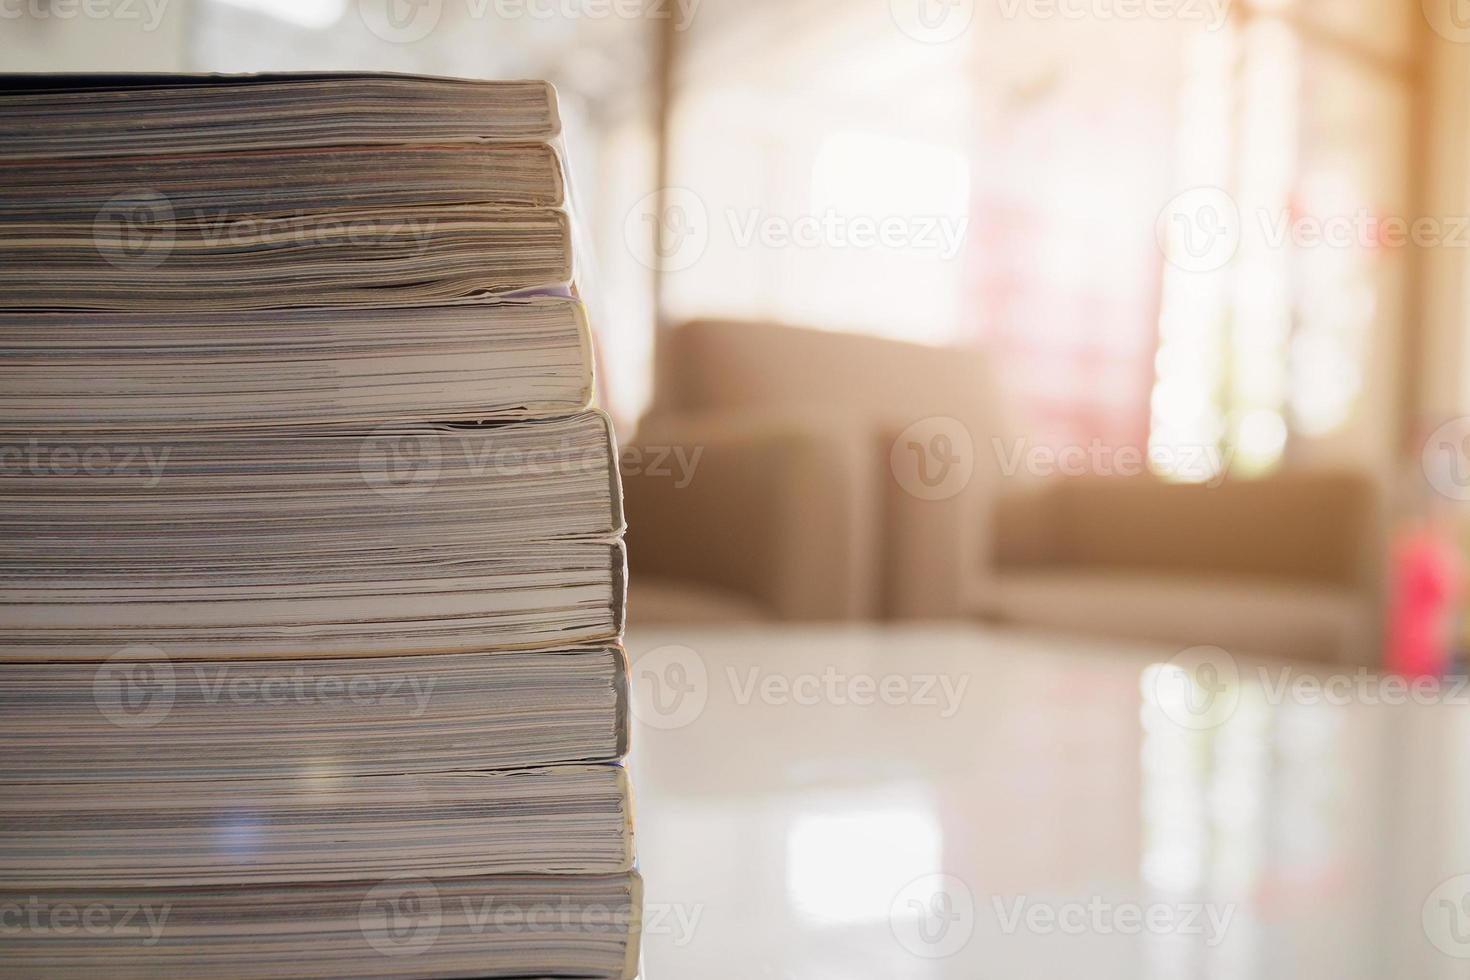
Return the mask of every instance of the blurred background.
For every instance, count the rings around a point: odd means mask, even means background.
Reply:
[[[631,565],[630,624],[640,845],[653,907],[709,909],[697,943],[648,929],[644,947],[656,975],[709,977],[1244,976],[1460,977],[1470,950],[1463,691],[1397,712],[1373,682],[1350,686],[1346,707],[1245,683],[1237,694],[1206,668],[1258,656],[1323,663],[1334,680],[1356,680],[1359,666],[1424,677],[1462,671],[1470,446],[1470,5],[1463,0],[29,0],[0,0],[0,67],[12,71],[377,69],[481,77],[549,77],[559,88],[584,258],[577,277],[597,335],[602,400],[621,434]],[[889,906],[905,880],[943,868],[984,896],[1218,896],[1242,906],[1229,942],[1213,953],[1172,937],[1042,937],[984,932],[965,959],[908,956]],[[975,682],[971,705],[951,722],[916,706],[742,702],[745,669],[754,680],[914,672]],[[1208,709],[1223,690],[1235,718],[1201,724],[1157,694],[1179,652]]]
[[[1456,0],[336,0],[0,0],[0,66],[7,70],[244,71],[363,68],[483,77],[546,77],[558,84],[587,263],[578,276],[599,338],[602,396],[623,437],[633,570],[632,623],[971,618],[1047,628],[1431,672],[1451,670],[1460,647],[1462,501],[1470,498],[1470,269],[1470,10]]]

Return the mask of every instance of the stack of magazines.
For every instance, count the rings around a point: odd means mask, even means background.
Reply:
[[[477,82],[390,75],[0,77],[0,804],[0,962],[17,975],[245,977],[631,977],[636,971],[641,902],[623,757],[627,749],[623,521],[614,442],[607,417],[593,410],[590,329],[576,294],[554,92],[543,82]]]

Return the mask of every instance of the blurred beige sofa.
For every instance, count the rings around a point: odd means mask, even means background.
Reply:
[[[1233,651],[1347,663],[1375,663],[1379,640],[1375,494],[1371,482],[1357,473],[1303,472],[1210,486],[1169,484],[1147,477],[1066,479],[1020,494],[1002,494],[995,503],[995,545],[988,574],[973,577],[966,607],[993,618],[1051,629],[1189,645],[1214,645]]]
[[[845,462],[831,500],[813,499],[798,505],[817,513],[839,501],[842,513],[854,513],[859,545],[849,550],[829,535],[816,546],[868,557],[873,565],[853,583],[865,592],[849,604],[864,616],[888,618],[933,618],[958,616],[964,591],[962,555],[959,547],[928,555],[920,577],[892,563],[892,535],[953,534],[961,522],[970,540],[983,541],[985,504],[993,494],[992,480],[980,472],[955,500],[923,509],[895,508],[889,454],[895,436],[913,422],[935,415],[960,416],[970,426],[989,425],[999,414],[995,386],[987,382],[988,363],[980,354],[772,324],[734,321],[696,321],[671,330],[660,341],[654,401],[637,437],[647,442],[651,433],[676,425],[688,438],[708,429],[730,439],[743,432],[752,440],[773,429],[800,429],[822,439],[840,438]],[[790,615],[805,619],[825,618],[826,609],[795,609]],[[734,495],[706,487],[732,507]],[[630,549],[637,549],[637,527],[630,527]]]
[[[866,471],[866,454],[847,429],[796,421],[684,417],[646,420],[623,454],[625,511],[629,527],[629,622],[637,626],[689,623],[724,624],[767,621],[871,619],[878,530],[871,519],[873,487]]]
[[[705,321],[679,327],[662,338],[654,404],[633,445],[705,446],[707,462],[684,491],[644,476],[627,479],[633,583],[629,622],[740,618],[799,619],[977,617],[1064,632],[1137,638],[1184,646],[1211,644],[1251,653],[1368,663],[1377,644],[1376,502],[1371,481],[1353,473],[1300,473],[1210,487],[1166,484],[1148,477],[1047,481],[1002,473],[1000,449],[1014,439],[984,354],[761,323]],[[960,488],[931,500],[900,471],[899,462],[917,423],[921,446],[928,427],[959,435],[973,468]]]

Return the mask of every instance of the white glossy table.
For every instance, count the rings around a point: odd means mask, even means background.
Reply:
[[[1408,692],[1348,672],[1315,689],[1322,672],[1194,652],[1161,669],[1178,651],[953,628],[888,630],[636,630],[628,641],[634,676],[634,767],[640,856],[646,882],[645,980],[856,980],[860,978],[1309,978],[1470,977],[1470,875],[1470,817],[1470,692],[1449,688]]]

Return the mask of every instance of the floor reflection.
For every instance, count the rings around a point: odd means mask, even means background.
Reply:
[[[994,977],[1306,978],[1449,977],[1467,973],[1427,939],[1420,908],[1437,884],[1470,868],[1462,831],[1470,780],[1455,768],[1466,708],[1301,702],[1254,664],[1211,674],[1199,655],[1184,670],[1193,691],[1175,686],[1180,661],[1169,651],[1134,650],[958,629],[878,632],[820,631],[635,635],[629,646],[634,660],[676,642],[693,653],[706,684],[701,710],[674,727],[637,724],[633,765],[640,796],[640,851],[650,903],[700,912],[694,934],[652,933],[646,941],[646,977],[969,980]],[[805,701],[750,692],[794,690],[837,667],[845,678],[906,678],[911,695],[934,676],[969,680],[963,701],[951,715],[924,703],[856,703],[846,695],[867,683]]]

